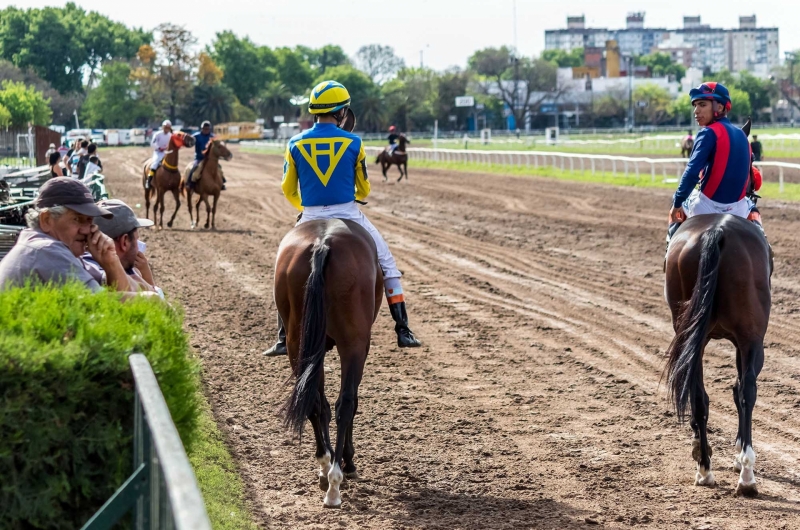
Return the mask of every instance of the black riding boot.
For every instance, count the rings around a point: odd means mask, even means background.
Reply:
[[[274,346],[264,352],[263,355],[268,357],[277,356],[287,355],[288,353],[286,342],[286,334],[284,325],[282,319],[278,315],[278,324],[279,328],[278,335],[278,340]]]
[[[666,273],[666,257],[668,253],[669,249],[670,242],[675,233],[682,223],[671,223],[668,228],[668,233],[666,239],[666,246],[663,269]]]
[[[146,187],[144,188],[149,190],[151,187],[152,181],[154,177],[154,175],[152,171],[151,172],[148,176],[147,179],[145,186]]]
[[[394,304],[389,305],[390,312],[393,318],[396,323],[395,330],[397,334],[398,341],[397,342],[399,347],[403,348],[412,347],[417,347],[421,346],[421,342],[413,334],[408,325],[408,319],[405,302],[399,302]]]

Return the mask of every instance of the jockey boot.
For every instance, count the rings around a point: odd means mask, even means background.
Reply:
[[[223,175],[222,180],[222,185],[221,190],[224,191],[226,190],[226,183],[227,181],[225,177]]]
[[[278,322],[279,328],[278,335],[278,339],[275,345],[274,345],[263,353],[264,356],[270,357],[287,355],[288,353],[286,342],[286,337],[285,328],[283,324],[282,319],[278,316]]]
[[[421,342],[413,334],[408,325],[408,319],[405,302],[397,302],[399,303],[390,304],[389,307],[392,317],[396,323],[395,330],[398,338],[397,342],[399,347],[403,348],[412,347],[417,347],[421,346]]]
[[[155,170],[151,169],[150,170],[146,181],[145,188],[149,190],[151,187],[152,181],[155,175]]]

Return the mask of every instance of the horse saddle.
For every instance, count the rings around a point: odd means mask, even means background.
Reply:
[[[198,182],[201,178],[203,171],[204,165],[204,161],[200,161],[194,169],[191,175],[191,178],[192,182]]]

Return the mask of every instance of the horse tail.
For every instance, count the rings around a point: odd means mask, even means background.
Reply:
[[[305,422],[318,403],[318,383],[322,372],[326,349],[326,323],[327,313],[326,309],[324,272],[330,250],[329,235],[318,238],[313,247],[311,259],[311,272],[307,281],[303,305],[302,330],[300,345],[299,360],[294,388],[285,408],[285,425],[301,436]]]
[[[678,417],[682,422],[685,418],[686,408],[691,394],[702,392],[702,355],[712,314],[718,278],[723,232],[722,228],[716,227],[709,230],[702,235],[702,248],[697,279],[691,298],[685,305],[678,319],[676,333],[667,352],[668,359],[666,369],[669,397],[673,401]]]

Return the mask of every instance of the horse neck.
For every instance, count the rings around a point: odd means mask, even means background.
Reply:
[[[200,177],[200,182],[212,184],[216,187],[221,188],[221,178],[218,171],[219,165],[219,157],[212,143],[209,147],[205,157],[203,171]]]
[[[404,151],[406,146],[407,141],[406,138],[402,136],[398,138],[398,150]]]
[[[179,158],[179,147],[175,145],[174,141],[171,138],[168,148],[168,152],[165,156],[164,161],[170,165],[170,166],[177,167]]]

